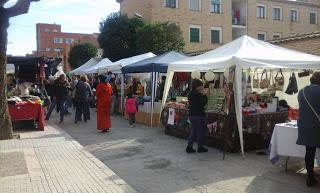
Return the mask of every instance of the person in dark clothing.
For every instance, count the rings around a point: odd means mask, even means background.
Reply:
[[[60,79],[56,80],[51,79],[49,83],[49,84],[46,85],[47,92],[50,97],[50,101],[51,99],[50,105],[48,109],[48,112],[47,112],[45,120],[49,120],[52,112],[55,108],[57,106],[57,102],[56,91],[59,80]]]
[[[112,79],[110,85],[111,83],[112,89],[112,93],[113,93],[112,97],[111,110],[111,114],[115,114],[117,112],[116,107],[117,109],[118,99],[118,91],[116,83],[116,80],[114,79]]]
[[[57,102],[59,105],[60,119],[60,123],[62,123],[64,119],[64,115],[66,114],[67,110],[67,101],[69,93],[70,88],[71,89],[70,85],[67,80],[65,74],[62,74],[59,78],[59,80],[56,86],[56,96]]]
[[[198,79],[194,79],[192,83],[192,89],[191,91],[188,95],[189,107],[189,119],[191,122],[192,126],[192,130],[189,137],[188,141],[188,145],[186,149],[187,154],[188,153],[192,153],[196,152],[193,148],[193,143],[196,141],[198,145],[198,150],[197,148],[198,153],[208,152],[207,151],[209,150],[204,147],[204,139],[206,131],[205,118],[205,107],[208,101],[208,99],[205,92],[202,81]]]
[[[305,163],[308,175],[307,176],[306,185],[309,187],[316,185],[318,182],[314,175],[314,163],[316,148],[320,148],[320,105],[319,101],[320,95],[320,72],[315,72],[310,80],[311,85],[307,86],[299,92],[298,97],[299,107],[298,130],[298,135],[297,144],[306,146]]]
[[[159,94],[157,98],[158,100],[162,100],[162,98],[164,90],[166,78],[167,77],[163,76],[161,77],[161,81],[159,85]]]
[[[92,91],[90,86],[88,82],[87,84],[87,80],[86,76],[81,76],[80,80],[75,87],[75,100],[77,105],[76,107],[75,120],[75,124],[77,124],[77,122],[82,120],[82,114],[83,116],[84,123],[85,122],[90,119],[89,100],[89,96],[93,95],[92,94]]]

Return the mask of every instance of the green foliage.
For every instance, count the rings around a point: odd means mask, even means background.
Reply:
[[[71,66],[72,69],[76,69],[77,68],[92,58],[96,56],[98,49],[93,45],[89,43],[79,43],[81,44],[77,44],[70,49],[68,61]]]
[[[185,44],[183,39],[181,30],[179,26],[175,24],[166,22],[164,23],[153,23],[147,24],[140,28],[139,27],[138,34],[139,34],[137,42],[138,51],[139,53],[152,52],[156,54],[161,54],[166,52],[175,50],[176,51],[183,51],[184,47]]]
[[[99,41],[100,46],[104,51],[104,57],[108,57],[111,61],[115,61],[124,58],[130,57],[137,54],[137,29],[145,24],[141,19],[137,18],[129,18],[125,15],[120,15],[120,12],[110,14],[107,19],[100,22],[100,34],[98,38],[98,43]]]
[[[183,51],[184,45],[185,45],[180,27],[175,24],[171,24],[167,22],[163,23],[154,23],[146,24],[144,21],[137,17],[129,18],[125,15],[122,15],[118,12],[113,13],[100,23],[100,34],[98,40],[100,46],[104,51],[104,57],[108,57],[111,61],[115,61],[121,59],[148,52],[152,52],[156,54],[161,54],[165,52],[174,50],[179,51]]]

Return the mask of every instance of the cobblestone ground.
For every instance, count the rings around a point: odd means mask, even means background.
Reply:
[[[92,120],[87,123],[78,123],[76,126],[73,122],[73,116],[68,119],[61,127],[80,143],[90,152],[104,163],[136,190],[141,193],[200,193],[204,192],[215,193],[320,193],[320,186],[312,188],[307,188],[305,184],[305,179],[306,175],[303,166],[303,159],[294,159],[290,160],[288,173],[284,172],[283,164],[285,159],[280,160],[278,165],[272,165],[269,160],[269,156],[264,156],[258,155],[254,152],[247,152],[244,160],[237,154],[227,154],[225,160],[222,160],[222,154],[218,149],[210,148],[208,153],[204,154],[198,154],[188,155],[184,152],[186,141],[165,135],[163,129],[157,128],[151,128],[140,125],[129,129],[127,120],[117,117],[112,117],[112,128],[110,132],[106,133],[100,133],[96,132],[95,112],[92,110]],[[58,118],[53,118],[52,122],[58,121]]]
[[[100,193],[104,192],[109,193],[133,193],[135,191],[106,166],[91,154],[84,150],[82,146],[71,138],[68,134],[53,126],[47,126],[45,131],[34,131],[21,133],[21,138],[19,139],[0,141],[0,193],[92,193]]]

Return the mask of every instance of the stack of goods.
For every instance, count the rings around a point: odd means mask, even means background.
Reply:
[[[188,102],[186,101],[184,101],[179,103],[175,102],[169,102],[166,106],[169,108],[174,108],[183,109],[187,109],[188,107]]]
[[[224,99],[224,90],[222,89],[211,89],[210,87],[209,91],[208,100],[208,110],[211,111],[221,111],[223,109]]]
[[[28,95],[29,96],[19,97],[15,96],[10,98],[7,100],[9,104],[39,104],[43,105],[43,102],[40,98],[36,96]]]

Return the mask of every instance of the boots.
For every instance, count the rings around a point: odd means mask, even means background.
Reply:
[[[192,146],[188,145],[186,149],[186,151],[188,154],[193,153],[197,152],[195,151],[197,150],[194,150]]]
[[[307,176],[306,185],[309,187],[311,187],[317,184],[318,182],[314,176],[313,175],[309,175]]]

